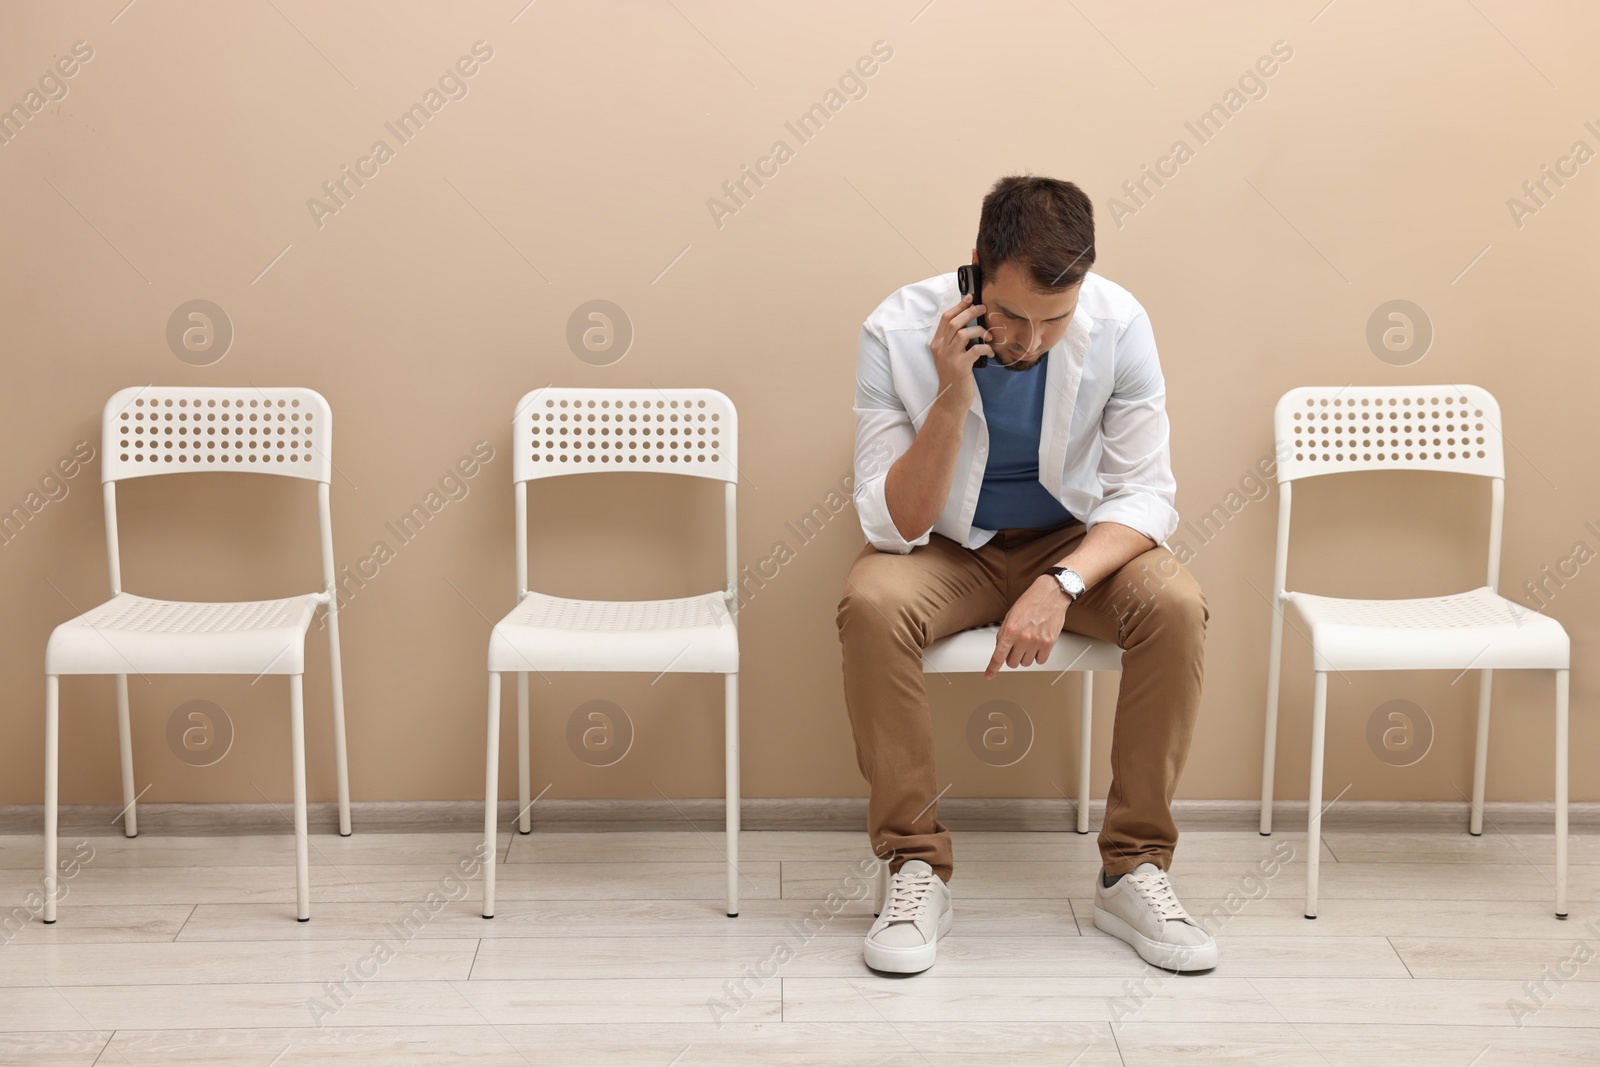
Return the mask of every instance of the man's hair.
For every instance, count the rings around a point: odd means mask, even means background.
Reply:
[[[1024,269],[1031,284],[1040,291],[1057,291],[1078,284],[1095,261],[1093,210],[1091,200],[1072,182],[1038,176],[1010,176],[999,179],[983,200],[977,238],[977,253],[981,268],[991,280],[1002,263],[1013,262]]]

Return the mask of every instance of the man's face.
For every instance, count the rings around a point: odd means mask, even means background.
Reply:
[[[992,336],[990,343],[998,362],[1007,366],[1027,367],[1048,352],[1064,335],[1077,305],[1081,283],[1064,290],[1042,292],[1034,288],[1023,268],[1012,262],[1004,262],[991,274],[986,268],[982,291],[982,302],[986,308],[985,317]]]

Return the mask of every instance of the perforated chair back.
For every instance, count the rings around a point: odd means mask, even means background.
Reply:
[[[731,615],[737,619],[737,539],[736,535],[737,417],[733,402],[724,393],[708,388],[655,389],[546,387],[529,392],[518,401],[513,418],[513,465],[518,602],[528,595],[528,482],[567,475],[630,471],[685,475],[723,481],[726,582],[724,592]]]
[[[1274,579],[1275,605],[1285,597],[1293,481],[1316,476],[1374,470],[1410,470],[1467,474],[1491,478],[1487,587],[1498,588],[1504,512],[1504,461],[1500,409],[1492,394],[1474,385],[1425,385],[1421,386],[1320,386],[1295,388],[1283,394],[1275,408],[1274,433],[1280,496]]]
[[[108,483],[137,477],[203,471],[241,471],[298,477],[326,484],[331,480],[331,411],[325,398],[307,388],[203,387],[143,386],[124,389],[112,396],[104,409],[102,427],[102,481]]]
[[[1366,470],[1430,470],[1503,478],[1504,463],[1499,404],[1486,390],[1472,385],[1299,387],[1284,394],[1276,406],[1274,419],[1279,483],[1315,476]]]
[[[514,478],[517,483],[548,477],[610,471],[644,471],[692,476],[732,482],[737,478],[737,418],[732,400],[717,390],[702,388],[652,389],[547,387],[527,393],[518,403],[513,423]]]
[[[217,471],[282,475],[316,482],[324,588],[331,614],[336,611],[330,501],[332,420],[328,401],[312,389],[295,387],[193,387],[147,386],[121,389],[105,405],[102,422],[102,480],[112,594],[122,593],[116,482],[146,476]]]

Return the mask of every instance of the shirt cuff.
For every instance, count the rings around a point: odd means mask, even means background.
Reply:
[[[890,515],[886,498],[886,474],[856,486],[854,497],[863,532],[868,542],[878,551],[900,554],[910,553],[911,549],[928,543],[932,527],[914,540],[907,541],[900,533]]]
[[[1144,494],[1131,494],[1105,499],[1093,510],[1085,521],[1086,529],[1101,522],[1112,521],[1129,527],[1162,545],[1178,530],[1179,518],[1175,508],[1160,498]]]

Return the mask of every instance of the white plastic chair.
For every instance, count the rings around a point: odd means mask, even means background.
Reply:
[[[1316,918],[1328,671],[1478,669],[1480,685],[1473,789],[1468,832],[1481,835],[1493,669],[1552,670],[1555,678],[1555,752],[1556,915],[1567,916],[1568,703],[1570,640],[1560,624],[1497,594],[1504,509],[1504,462],[1500,409],[1489,392],[1472,385],[1304,387],[1291,390],[1278,401],[1274,419],[1280,493],[1269,666],[1260,833],[1270,835],[1284,605],[1292,606],[1306,625],[1312,648],[1314,672],[1308,824],[1306,918]],[[1369,470],[1405,470],[1451,472],[1491,478],[1487,585],[1463,593],[1419,599],[1359,600],[1319,596],[1286,590],[1292,482],[1309,477]]]
[[[289,679],[297,875],[297,919],[309,920],[309,884],[302,681],[306,632],[319,605],[327,609],[341,836],[351,834],[342,681],[330,514],[331,416],[327,401],[315,391],[299,388],[218,388],[146,386],[121,390],[110,399],[103,412],[101,460],[111,599],[54,629],[46,651],[45,923],[56,920],[59,682],[62,675],[115,675],[126,837],[137,836],[127,675],[164,674],[287,675]],[[141,477],[211,471],[242,472],[288,476],[317,482],[323,591],[283,599],[252,602],[176,602],[144,598],[122,591],[115,489],[118,481]]]
[[[1078,796],[1076,819],[1076,833],[1089,833],[1091,735],[1092,729],[1093,671],[1121,671],[1122,650],[1112,643],[1064,631],[1057,639],[1046,662],[1001,670],[1006,674],[1025,671],[1044,671],[1058,674],[1069,671],[1081,672],[1079,731]],[[994,654],[999,628],[997,623],[955,633],[932,642],[923,652],[923,674],[984,673]],[[875,914],[879,914],[887,895],[889,876],[888,863],[878,863]]]
[[[516,673],[518,703],[519,833],[531,833],[528,671],[562,671],[725,674],[725,744],[728,916],[738,916],[737,874],[739,795],[736,490],[737,422],[735,407],[726,395],[711,389],[546,388],[532,391],[518,401],[513,424],[517,606],[493,628],[488,655],[489,672],[483,917],[494,917],[501,673]],[[724,481],[726,588],[692,597],[651,601],[594,601],[557,598],[529,590],[527,534],[528,483],[543,478],[636,470]],[[641,527],[649,527],[649,516],[640,516]]]

